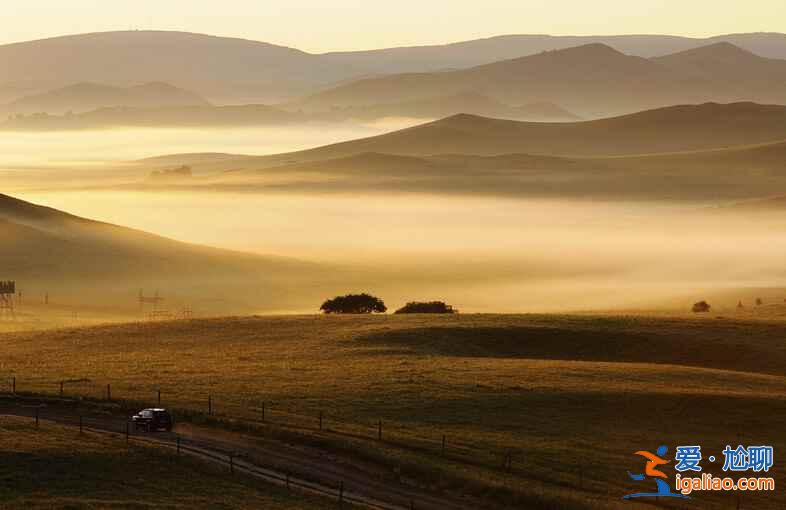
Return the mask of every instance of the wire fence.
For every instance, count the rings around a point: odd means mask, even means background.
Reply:
[[[178,435],[173,439],[168,440],[152,438],[143,434],[138,434],[128,421],[119,422],[83,415],[63,415],[49,416],[46,409],[36,407],[27,409],[30,418],[35,420],[35,426],[39,429],[42,422],[55,418],[55,422],[79,428],[80,437],[86,432],[111,434],[125,438],[126,443],[134,442],[164,447],[177,455],[185,454],[204,459],[221,465],[233,474],[237,472],[261,479],[287,489],[328,498],[335,500],[341,509],[344,504],[378,510],[400,510],[417,508],[415,499],[409,498],[403,501],[400,496],[394,504],[347,489],[343,481],[329,481],[317,479],[306,479],[260,465],[258,457],[251,460],[249,455],[233,450]]]
[[[126,409],[153,407],[168,407],[181,419],[228,420],[235,424],[269,428],[322,438],[331,437],[342,440],[360,442],[374,448],[394,448],[445,461],[470,466],[514,473],[522,468],[524,455],[520,447],[489,442],[473,438],[471,442],[434,425],[434,433],[430,436],[396,421],[382,419],[363,421],[344,417],[338,410],[325,406],[308,412],[288,409],[278,403],[258,397],[246,397],[237,395],[207,394],[200,397],[169,392],[165,388],[150,390],[149,385],[122,383],[100,383],[86,378],[49,381],[38,379],[25,380],[12,376],[0,378],[0,393],[37,395],[120,404]]]

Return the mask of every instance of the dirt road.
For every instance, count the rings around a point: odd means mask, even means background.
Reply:
[[[7,397],[0,399],[0,414],[36,418],[76,427],[82,426],[92,431],[127,435],[130,441],[144,442],[175,451],[179,451],[268,482],[284,486],[288,484],[291,489],[325,496],[358,506],[383,510],[459,510],[483,508],[477,501],[447,494],[439,494],[421,487],[403,483],[394,474],[375,465],[333,453],[329,453],[311,445],[291,444],[219,429],[195,426],[189,423],[177,424],[172,433],[138,433],[128,426],[128,419],[125,415],[107,410],[91,409],[69,400]]]

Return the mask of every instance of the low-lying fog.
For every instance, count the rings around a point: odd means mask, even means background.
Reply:
[[[13,172],[25,186],[3,190],[19,198],[79,215],[148,231],[179,240],[244,251],[288,256],[354,268],[366,275],[364,288],[346,288],[346,292],[364,290],[380,294],[393,306],[409,299],[444,299],[466,311],[539,311],[661,307],[684,308],[695,300],[720,296],[722,307],[732,307],[743,294],[737,289],[786,286],[782,262],[786,256],[786,241],[772,234],[786,222],[767,216],[744,216],[707,210],[707,204],[606,202],[550,199],[542,200],[414,194],[286,194],[91,190],[64,191],[32,170]],[[194,131],[145,130],[86,133],[19,135],[16,145],[3,137],[4,161],[57,173],[57,165],[83,161],[121,160],[161,154],[204,150],[249,153],[278,152],[356,136],[357,132],[307,130],[296,133],[273,129]],[[324,296],[314,296],[315,309]],[[363,127],[371,132],[383,127]]]
[[[344,123],[326,125],[318,123],[296,126],[285,126],[193,129],[185,128],[122,128],[103,130],[25,132],[4,131],[0,136],[0,172],[22,167],[46,167],[52,165],[67,166],[125,161],[170,154],[200,152],[219,152],[243,154],[270,154],[294,151],[356,138],[370,136],[410,126],[422,121],[411,119],[399,118],[364,124]]]
[[[148,231],[181,240],[244,251],[290,256],[371,270],[369,281],[400,298],[446,298],[465,309],[479,311],[525,311],[625,307],[630,308],[672,304],[680,307],[711,289],[713,293],[728,288],[786,285],[782,264],[786,251],[786,240],[772,237],[772,225],[706,213],[699,209],[652,204],[570,202],[407,195],[376,196],[174,193],[45,191],[20,194],[21,198],[85,216]],[[732,295],[724,305],[737,303]]]

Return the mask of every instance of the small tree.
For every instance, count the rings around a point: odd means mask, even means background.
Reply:
[[[692,308],[693,313],[707,313],[710,311],[711,307],[706,301],[702,301],[695,303]]]
[[[327,314],[335,313],[338,314],[358,314],[385,313],[387,308],[382,300],[366,293],[361,294],[350,294],[343,296],[338,296],[332,299],[327,300],[321,305],[320,310]]]
[[[412,314],[421,313],[444,314],[452,314],[458,312],[453,307],[441,301],[433,301],[429,302],[410,302],[400,309],[396,310],[395,314]]]
[[[757,298],[756,301],[756,306],[762,306],[763,304],[763,300],[761,298]]]

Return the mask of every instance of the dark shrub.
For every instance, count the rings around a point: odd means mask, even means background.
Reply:
[[[707,313],[710,311],[711,307],[706,301],[702,301],[695,303],[692,308],[693,313]]]
[[[457,313],[457,310],[454,310],[453,307],[441,301],[434,301],[430,302],[410,302],[400,309],[396,310],[395,314],[412,314],[421,313],[444,314],[448,314]]]
[[[359,314],[384,313],[388,310],[383,301],[376,297],[364,293],[362,294],[350,294],[343,296],[339,296],[324,302],[320,308],[320,310],[327,314],[333,313],[344,314]]]

